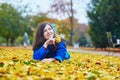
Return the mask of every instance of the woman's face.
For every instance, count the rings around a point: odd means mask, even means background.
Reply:
[[[54,32],[50,25],[47,24],[44,29],[43,32],[44,32],[43,35],[46,40],[50,38],[54,37]]]

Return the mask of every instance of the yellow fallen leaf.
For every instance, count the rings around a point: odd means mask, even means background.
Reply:
[[[61,38],[58,34],[56,37],[56,43],[59,43],[61,40]]]

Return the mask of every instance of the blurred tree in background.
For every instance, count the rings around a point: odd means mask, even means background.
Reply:
[[[80,36],[79,41],[79,45],[81,46],[85,46],[83,47],[87,46],[87,40],[85,36],[85,33],[81,33]]]
[[[62,20],[57,24],[59,25],[58,30],[58,34],[62,34],[66,36],[64,36],[67,41],[69,41],[70,32],[69,34],[70,31],[68,27],[67,26],[66,22],[63,20]]]
[[[89,10],[88,8],[87,14],[89,18],[89,24],[90,28],[89,33],[91,37],[91,39],[93,43],[93,44],[95,47],[99,47],[104,48],[108,46],[107,35],[106,37],[106,32],[111,32],[113,36],[114,35],[116,35],[119,39],[120,37],[120,14],[119,16],[120,12],[120,1],[118,0],[92,0],[91,3],[88,4]]]
[[[15,43],[16,39],[20,39],[22,45],[23,40],[19,37],[22,37],[24,33],[24,32],[28,32],[30,36],[31,35],[32,35],[30,27],[28,27],[30,23],[30,17],[26,16],[26,17],[21,16],[21,13],[9,4],[6,3],[0,4],[0,33],[1,31],[0,38],[1,36],[2,40],[6,40],[2,42],[4,42],[8,45],[6,46],[10,45],[14,45],[14,41]]]
[[[54,1],[52,5],[51,6],[51,11],[50,9],[49,13],[55,13],[62,16],[65,15],[63,16],[67,15],[69,17],[70,25],[70,38],[69,36],[70,39],[69,44],[72,45],[73,45],[74,39],[73,38],[74,34],[74,30],[73,17],[74,17],[73,14],[75,11],[73,9],[73,0],[68,1],[62,0],[52,0]]]
[[[23,24],[22,18],[18,12],[18,11],[14,9],[11,5],[4,3],[6,4],[1,4],[0,7],[0,32],[1,32],[0,36],[4,38],[6,40],[7,46],[9,43],[13,44],[16,38],[20,35],[22,35],[24,28],[23,30],[23,26],[22,22]]]

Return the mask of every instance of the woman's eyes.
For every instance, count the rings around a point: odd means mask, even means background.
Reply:
[[[44,30],[45,33],[47,30]]]
[[[52,30],[52,28],[49,28],[49,30]]]
[[[49,29],[45,29],[44,32],[47,32],[47,30],[52,30],[52,28],[47,28]]]

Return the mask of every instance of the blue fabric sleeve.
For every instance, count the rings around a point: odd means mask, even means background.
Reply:
[[[58,45],[57,52],[56,51],[56,55],[57,56],[53,57],[61,62],[65,59],[69,59],[70,57],[69,53],[67,51],[66,46],[64,42],[60,42]]]
[[[42,46],[41,48],[34,50],[33,59],[38,60],[42,60],[47,54],[48,50],[46,49]]]

